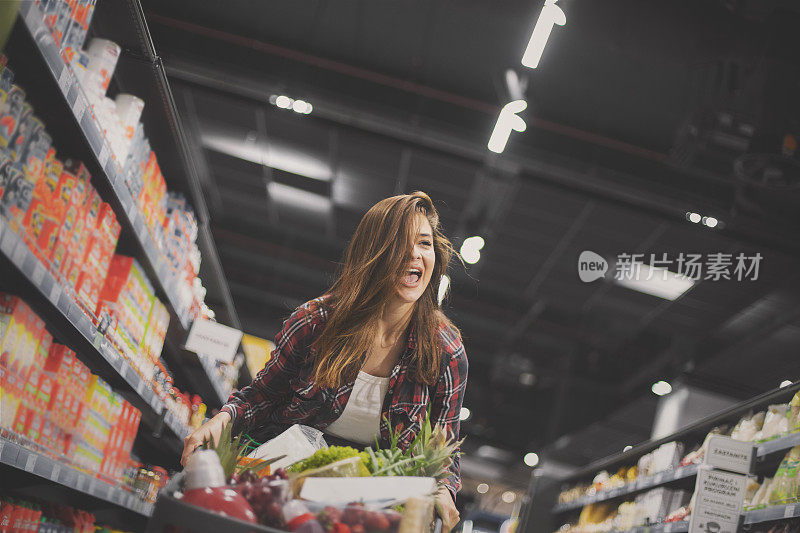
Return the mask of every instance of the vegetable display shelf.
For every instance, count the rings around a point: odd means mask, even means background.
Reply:
[[[774,521],[788,519],[800,518],[800,503],[781,505],[744,512],[744,524],[748,525]]]
[[[134,403],[137,408],[150,411],[149,419],[158,419],[164,414],[164,422],[177,439],[182,439],[190,432],[189,427],[174,418],[171,412],[165,411],[164,404],[115,347],[95,325],[91,317],[76,303],[74,299],[50,273],[29,248],[20,236],[14,232],[4,219],[0,216],[0,256],[4,263],[11,263],[21,276],[41,297],[42,307],[49,312],[44,313],[49,319],[48,324],[57,329],[69,341],[82,341],[79,346],[74,342],[70,342],[80,354],[104,361],[142,401]],[[179,441],[172,439],[172,447],[178,451]]]
[[[47,110],[55,124],[67,130],[61,139],[69,152],[84,159],[92,172],[93,182],[112,206],[123,229],[120,240],[131,243],[137,257],[170,310],[171,322],[168,334],[174,341],[165,345],[165,357],[170,367],[184,377],[181,381],[190,385],[189,389],[203,396],[220,386],[204,369],[198,360],[190,361],[178,349],[188,334],[189,321],[188,310],[181,304],[176,291],[178,275],[158,248],[138,204],[126,186],[120,166],[114,157],[81,87],[68,65],[64,62],[35,2],[22,2],[19,19],[25,31],[15,31],[7,46],[7,52],[13,63],[15,57],[29,58],[14,68],[22,74],[28,74],[30,93],[38,93],[39,101],[50,101]],[[198,240],[205,270],[216,278],[209,284],[218,294],[208,293],[211,300],[222,303],[220,318],[235,326],[239,324],[221,268],[215,246],[202,220],[205,212],[202,196],[197,192],[194,179],[187,178],[188,170],[181,172],[182,165],[191,165],[191,161],[179,155],[184,142],[164,70],[158,56],[149,62],[150,54],[137,55],[148,50],[149,35],[142,17],[122,17],[121,13],[141,13],[141,8],[136,0],[124,0],[128,7],[109,15],[114,6],[110,5],[98,10],[100,24],[110,18],[118,25],[125,21],[136,29],[126,28],[122,34],[130,36],[139,35],[140,44],[134,50],[135,55],[123,53],[116,76],[126,79],[125,88],[151,101],[143,116],[152,145],[159,155],[159,161],[170,178],[170,182],[184,180],[182,189],[189,189],[199,219],[201,236]],[[107,4],[117,4],[122,0],[110,0]]]
[[[0,435],[0,464],[6,465],[50,481],[51,482],[77,492],[89,495],[146,517],[152,515],[153,506],[119,485],[109,483],[95,477],[44,454],[36,451],[31,447],[10,439],[8,435]]]
[[[650,476],[646,476],[633,482],[620,487],[597,492],[593,495],[587,496],[571,502],[557,505],[553,508],[553,513],[558,513],[572,510],[582,508],[583,506],[608,500],[622,496],[640,492],[678,480],[684,479],[696,476],[698,467],[695,465],[688,465],[671,471],[663,472]]]

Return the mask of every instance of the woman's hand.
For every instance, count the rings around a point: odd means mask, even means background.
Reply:
[[[460,519],[460,514],[456,508],[450,491],[445,487],[441,487],[436,496],[436,508],[437,512],[442,519],[443,525],[442,533],[447,533],[453,529],[458,523]]]
[[[181,463],[184,467],[188,458],[194,450],[209,441],[218,442],[222,431],[226,425],[230,422],[231,418],[229,413],[222,411],[216,415],[184,439],[184,448],[181,459]]]

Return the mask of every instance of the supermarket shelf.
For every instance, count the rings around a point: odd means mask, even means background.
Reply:
[[[153,514],[153,506],[117,485],[110,484],[74,468],[64,465],[54,459],[4,437],[0,436],[0,463],[29,473],[80,493],[86,494],[116,505],[137,514],[147,517]]]
[[[650,526],[643,526],[630,529],[629,530],[613,531],[610,533],[685,533],[689,531],[689,521],[681,521],[677,522],[662,523]]]
[[[599,502],[610,500],[618,497],[643,491],[675,481],[696,476],[698,468],[697,464],[678,468],[673,471],[664,472],[651,476],[647,476],[620,487],[601,491],[593,495],[583,497],[571,502],[557,505],[553,508],[553,512],[558,513],[582,508],[583,506]]]
[[[179,298],[172,288],[176,286],[177,275],[159,251],[153,238],[150,234],[138,205],[127,189],[119,163],[115,159],[98,123],[89,108],[88,100],[69,67],[63,61],[57,47],[44,23],[42,13],[33,2],[23,2],[20,9],[20,16],[33,39],[55,82],[63,95],[91,150],[116,196],[124,214],[114,211],[122,219],[127,219],[130,228],[143,251],[149,272],[162,293],[166,295],[169,305],[175,316],[186,331],[189,325],[188,310],[181,308]],[[93,176],[96,180],[100,176]]]
[[[29,79],[39,81],[40,102],[48,99],[56,103],[63,97],[63,105],[51,105],[54,124],[63,124],[65,130],[75,134],[61,139],[68,152],[82,154],[96,161],[86,161],[92,172],[94,183],[114,209],[123,228],[120,243],[124,241],[132,246],[160,296],[165,296],[171,319],[168,335],[174,339],[173,346],[182,344],[187,336],[189,324],[188,309],[182,309],[176,291],[177,274],[159,250],[146,225],[138,205],[125,184],[119,164],[115,160],[98,124],[90,109],[82,89],[61,57],[48,29],[43,24],[41,12],[33,2],[23,2],[20,11],[20,21],[31,44],[10,41],[19,48],[17,56],[27,57],[31,55],[30,45],[37,49],[46,67],[31,64],[16,66],[20,70],[26,70]],[[151,81],[144,83],[150,88],[136,87],[130,90],[156,103],[164,100],[164,90],[169,95],[169,87],[159,89],[158,80],[166,84],[166,77],[152,74],[160,67],[137,56],[133,57],[122,55],[125,60],[118,73],[124,79],[123,70],[128,69],[127,79]],[[185,379],[180,380],[192,392],[200,394],[204,399],[218,386],[198,363],[189,371],[184,371],[185,358],[175,350],[165,348],[165,357],[170,367]],[[150,113],[148,135],[166,139],[165,133],[176,127],[157,123]],[[213,242],[204,238],[200,242],[204,260],[217,257]],[[226,310],[225,317],[234,325],[239,323],[230,298],[222,297]],[[224,277],[211,285],[228,291]],[[152,142],[159,153],[173,153],[175,148],[171,151]],[[215,269],[210,275],[221,274],[221,269]],[[8,50],[13,62],[14,53]]]
[[[48,301],[54,312],[62,317],[76,334],[92,346],[95,353],[107,363],[151,410],[153,415],[158,419],[165,412],[164,405],[161,400],[106,337],[94,324],[92,320],[63,288],[31,251],[23,240],[8,225],[4,219],[0,217],[0,254],[10,261],[28,282]],[[164,421],[175,436],[181,439],[190,432],[188,427],[174,419],[171,412],[167,412]],[[143,405],[136,405],[141,409]]]
[[[749,511],[743,513],[744,519],[744,524],[747,525],[773,521],[787,519],[800,518],[800,504],[787,504]]]
[[[758,444],[756,447],[756,453],[759,458],[764,457],[770,454],[788,450],[795,446],[800,445],[800,433],[796,433]]]
[[[141,5],[138,0],[107,0],[96,4],[92,22],[92,28],[107,28],[113,31],[113,40],[127,53],[131,53],[150,61],[155,61],[157,54],[145,20],[145,15]]]

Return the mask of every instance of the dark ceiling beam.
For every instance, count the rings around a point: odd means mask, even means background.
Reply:
[[[199,35],[298,62],[406,92],[422,97],[462,107],[474,111],[494,115],[499,111],[500,106],[473,99],[465,96],[423,85],[407,79],[399,78],[299,51],[252,38],[245,37],[185,21],[148,12],[148,21],[153,22]],[[531,116],[527,118],[531,127],[547,131],[599,146],[658,162],[666,162],[668,155],[602,135]]]
[[[649,213],[658,213],[671,219],[683,218],[688,206],[703,206],[714,200],[693,195],[690,189],[665,184],[657,185],[620,172],[595,166],[590,169],[577,161],[570,162],[525,147],[526,156],[508,152],[495,163],[496,167],[512,173],[522,172],[526,176],[578,191],[590,196],[628,205]],[[322,97],[311,95],[314,99],[314,115],[341,124],[354,127],[413,145],[434,149],[483,164],[486,159],[487,150],[485,144],[472,141],[442,127],[418,126],[400,118],[393,118],[384,113],[375,113],[367,109],[344,106],[327,101]],[[177,80],[259,102],[266,102],[272,94],[284,90],[278,82],[248,78],[190,60],[171,58],[167,65],[168,75]],[[733,188],[731,184],[726,181],[721,185]],[[720,205],[718,209],[726,209],[728,205]]]

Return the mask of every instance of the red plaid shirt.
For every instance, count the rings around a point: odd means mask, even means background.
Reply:
[[[284,323],[275,340],[276,347],[271,358],[250,385],[232,394],[222,409],[231,415],[235,431],[250,431],[264,424],[304,424],[323,430],[342,415],[352,390],[353,382],[338,388],[326,389],[317,387],[313,380],[313,359],[308,348],[322,331],[328,318],[323,296],[299,306]],[[442,369],[438,382],[433,387],[415,381],[409,368],[416,345],[415,333],[412,327],[403,353],[390,375],[388,390],[383,404],[380,428],[380,443],[383,448],[389,444],[389,427],[384,419],[389,420],[394,428],[401,428],[398,446],[405,451],[420,430],[420,424],[430,404],[432,423],[444,425],[457,438],[460,430],[460,412],[467,380],[468,364],[464,347],[458,334],[449,327],[442,327],[440,331],[442,346]],[[459,457],[457,453],[450,467],[451,475],[443,481],[454,496],[461,486]]]

